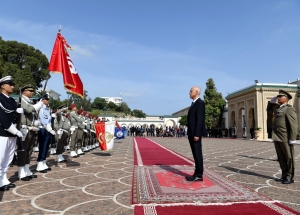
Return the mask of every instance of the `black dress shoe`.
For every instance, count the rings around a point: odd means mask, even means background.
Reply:
[[[51,168],[49,167],[45,170],[50,171],[51,171]]]
[[[78,155],[74,156],[70,156],[73,158],[78,158],[80,156]]]
[[[9,187],[7,188],[12,188],[16,187],[16,185],[12,183],[9,184],[5,186]]]
[[[280,178],[276,178],[275,181],[281,182],[286,179]]]
[[[0,191],[8,191],[9,189],[10,188],[6,185],[5,185],[1,187],[0,186]]]
[[[45,170],[47,169],[38,171],[36,172],[43,173],[47,173],[47,170]]]
[[[294,180],[290,179],[284,179],[282,182],[282,184],[289,184],[294,183]]]
[[[27,175],[26,177],[20,178],[20,180],[24,181],[28,181],[32,178],[29,178]]]
[[[82,154],[77,154],[80,155],[84,155],[86,153],[80,153]]]
[[[186,180],[189,181],[203,181],[203,178],[199,176],[189,176],[191,177],[186,177]]]
[[[37,175],[31,174],[33,175],[27,176],[30,178],[37,178]]]

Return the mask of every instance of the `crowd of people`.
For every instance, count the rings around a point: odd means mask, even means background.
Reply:
[[[70,157],[75,158],[82,156],[87,152],[96,148],[99,146],[94,129],[94,123],[108,120],[91,114],[86,111],[77,108],[75,104],[71,104],[69,108],[65,105],[58,107],[57,110],[51,110],[49,106],[49,97],[46,93],[41,99],[35,102],[31,99],[34,93],[34,86],[27,84],[20,88],[20,95],[18,103],[9,95],[14,92],[14,83],[10,75],[0,79],[1,91],[0,96],[0,142],[1,146],[0,151],[0,191],[5,191],[16,186],[8,180],[6,173],[10,165],[18,165],[18,178],[23,181],[29,181],[38,177],[32,171],[32,166],[36,165],[36,172],[46,173],[47,171],[51,171],[51,167],[47,166],[46,159],[49,154],[55,154],[57,163],[63,163],[68,161],[62,155],[65,150],[70,150]],[[38,152],[37,163],[32,165],[30,157],[33,151]]]

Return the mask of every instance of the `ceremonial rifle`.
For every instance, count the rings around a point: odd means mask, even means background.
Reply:
[[[21,153],[25,153],[24,146],[23,142],[21,137],[17,137],[18,154]],[[16,127],[20,132],[21,126],[21,120],[22,114],[21,114],[17,112],[16,115]],[[18,101],[17,108],[21,108],[21,104],[22,96],[21,88],[19,88],[19,97]]]

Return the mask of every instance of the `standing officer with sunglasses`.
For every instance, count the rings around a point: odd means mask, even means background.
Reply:
[[[23,150],[17,150],[18,160],[17,158],[18,172],[18,178],[24,181],[28,181],[33,178],[37,178],[37,176],[32,173],[29,168],[30,161],[30,157],[32,153],[35,141],[35,137],[36,133],[39,129],[38,127],[39,123],[37,114],[43,105],[43,101],[40,101],[35,104],[30,100],[34,93],[34,89],[31,84],[27,84],[21,88],[22,97],[21,100],[21,106],[24,111],[23,117],[21,119],[21,125],[22,123],[21,131],[23,135]]]

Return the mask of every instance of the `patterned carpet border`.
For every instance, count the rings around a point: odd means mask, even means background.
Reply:
[[[189,205],[214,205],[244,203],[250,203],[265,202],[274,203],[275,201],[233,181],[220,175],[213,171],[208,169],[204,171],[204,182],[186,182],[184,176],[194,172],[194,167],[188,166],[135,166],[134,171],[132,195],[132,204],[170,204],[174,205],[178,204]],[[177,184],[182,184],[182,187],[175,186],[172,181],[164,183],[169,183],[169,186],[161,186],[162,181],[156,176],[165,174],[174,174],[169,178],[174,178]],[[206,182],[210,182],[212,185],[208,186],[202,185]],[[178,180],[179,177],[183,180]]]

